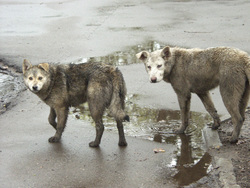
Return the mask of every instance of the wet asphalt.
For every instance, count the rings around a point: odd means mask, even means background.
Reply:
[[[106,61],[110,61],[110,55],[115,53],[120,55],[117,61],[123,61],[125,57],[130,57],[142,48],[151,49],[166,45],[189,47],[233,46],[249,52],[250,3],[246,1],[130,1],[123,2],[112,0],[96,1],[45,1],[41,2],[13,0],[0,2],[0,59],[21,69],[22,60],[27,57],[32,63],[49,62],[67,63],[83,58],[98,57],[106,57]],[[118,134],[114,131],[105,130],[100,148],[94,149],[88,147],[88,143],[94,138],[95,130],[90,121],[78,120],[70,115],[61,143],[55,144],[48,143],[47,139],[55,133],[53,129],[46,120],[50,109],[34,95],[28,91],[20,92],[14,102],[18,104],[0,116],[0,187],[175,187],[192,184],[203,179],[212,170],[211,157],[203,148],[203,143],[192,141],[195,137],[189,136],[178,136],[173,142],[155,137],[153,141],[139,137],[127,135],[128,146],[124,148],[118,146]],[[176,97],[170,85],[165,83],[150,84],[142,64],[138,63],[132,58],[129,65],[122,65],[118,64],[125,78],[129,94],[139,96],[135,103],[140,106],[155,109],[179,110]],[[223,116],[227,114],[220,98],[218,90],[214,90],[212,96],[219,113]],[[205,109],[197,97],[193,96],[191,110],[205,113]],[[163,148],[165,152],[155,154],[153,150]],[[202,147],[202,153],[197,156],[196,149]],[[218,185],[211,182],[205,185],[212,187]]]
[[[40,102],[36,96],[26,90],[21,94],[18,105],[1,115],[1,187],[139,187],[153,187],[155,186],[160,187],[165,185],[171,187],[175,185],[168,169],[174,156],[174,151],[177,147],[172,144],[160,143],[129,137],[127,137],[128,147],[118,147],[118,134],[113,132],[105,131],[99,148],[90,148],[87,144],[95,138],[95,129],[90,123],[76,120],[70,116],[65,132],[60,143],[52,144],[48,143],[48,138],[54,134],[54,130],[47,122],[48,107]],[[167,152],[155,154],[153,150],[159,148],[163,148]]]

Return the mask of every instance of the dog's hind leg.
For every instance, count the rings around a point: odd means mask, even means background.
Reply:
[[[232,122],[234,127],[233,130],[232,135],[230,139],[231,144],[232,143],[236,143],[238,140],[238,136],[239,138],[241,128],[243,124],[243,118],[240,113],[238,107],[234,107],[233,104],[228,104],[226,105],[229,112],[232,118]]]
[[[240,110],[240,102],[245,91],[244,89],[245,85],[243,85],[240,81],[235,79],[233,81],[232,78],[230,83],[227,83],[226,78],[224,79],[226,80],[222,80],[220,86],[220,90],[223,101],[228,111],[231,116],[233,125],[234,126],[231,138],[230,137],[230,142],[232,143],[236,143],[240,134],[240,131],[243,124],[244,118],[241,114],[242,113]]]
[[[101,120],[96,120],[95,122],[96,132],[96,136],[95,140],[89,143],[89,146],[92,147],[98,147],[101,141],[102,136],[104,131],[104,126],[102,120],[100,119]]]
[[[212,126],[212,129],[217,129],[220,125],[220,119],[216,109],[215,108],[210,96],[209,92],[204,92],[206,93],[198,94],[197,94],[199,98],[200,98],[209,114],[212,116],[214,123]]]
[[[245,111],[248,104],[249,97],[250,93],[250,86],[248,81],[247,80],[244,92],[240,101],[239,110],[240,108],[240,113],[243,119],[244,121],[245,119]]]
[[[55,142],[59,142],[59,141],[61,138],[63,132],[66,125],[68,113],[68,107],[63,107],[55,109],[56,114],[58,123],[57,122],[56,132],[54,136],[50,138],[49,137],[49,142],[53,143]]]
[[[105,106],[100,104],[99,102],[98,107],[95,102],[92,102],[88,101],[90,112],[92,117],[95,122],[96,134],[95,140],[89,143],[89,146],[92,147],[98,147],[101,141],[102,136],[104,131],[104,127],[102,119],[103,113],[105,109]]]
[[[117,124],[117,126],[119,134],[119,140],[118,145],[121,146],[127,146],[127,144],[124,134],[123,124],[121,120],[116,120]]]
[[[56,118],[56,114],[55,110],[51,107],[50,109],[50,113],[48,119],[49,123],[56,129],[57,129],[57,124],[55,120]]]
[[[180,134],[184,133],[184,132],[188,126],[189,124],[189,117],[190,107],[191,93],[189,93],[185,95],[181,93],[176,92],[178,97],[179,106],[180,106],[181,115],[182,123],[181,127],[177,130],[176,129],[175,133]]]

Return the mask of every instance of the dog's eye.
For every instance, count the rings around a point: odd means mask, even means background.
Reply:
[[[33,80],[33,78],[31,77],[29,77],[29,80]]]
[[[42,80],[44,78],[42,77],[38,77],[38,80]]]
[[[149,69],[151,69],[151,66],[146,67]]]
[[[161,68],[163,66],[161,65],[157,65],[157,68]]]

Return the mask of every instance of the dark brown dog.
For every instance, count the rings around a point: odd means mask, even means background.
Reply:
[[[109,114],[113,116],[116,120],[119,133],[119,146],[127,146],[124,134],[123,125],[122,121],[126,120],[129,121],[129,116],[126,115],[124,111],[125,104],[126,86],[121,72],[117,68],[101,63],[91,63],[62,65],[52,65],[45,63],[33,66],[26,60],[23,61],[23,75],[26,86],[50,107],[49,123],[57,130],[53,137],[49,138],[49,143],[57,142],[60,140],[66,124],[68,112],[70,106],[77,106],[83,103],[88,102],[91,115],[96,125],[96,137],[94,141],[89,143],[89,146],[94,147],[98,147],[101,141],[104,129],[102,118],[104,112],[107,107],[109,110]]]

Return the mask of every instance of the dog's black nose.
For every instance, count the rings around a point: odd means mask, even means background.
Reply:
[[[152,77],[151,80],[152,83],[156,83],[157,82],[157,78],[156,77]]]
[[[35,91],[37,91],[38,87],[37,86],[33,86],[32,89]]]

